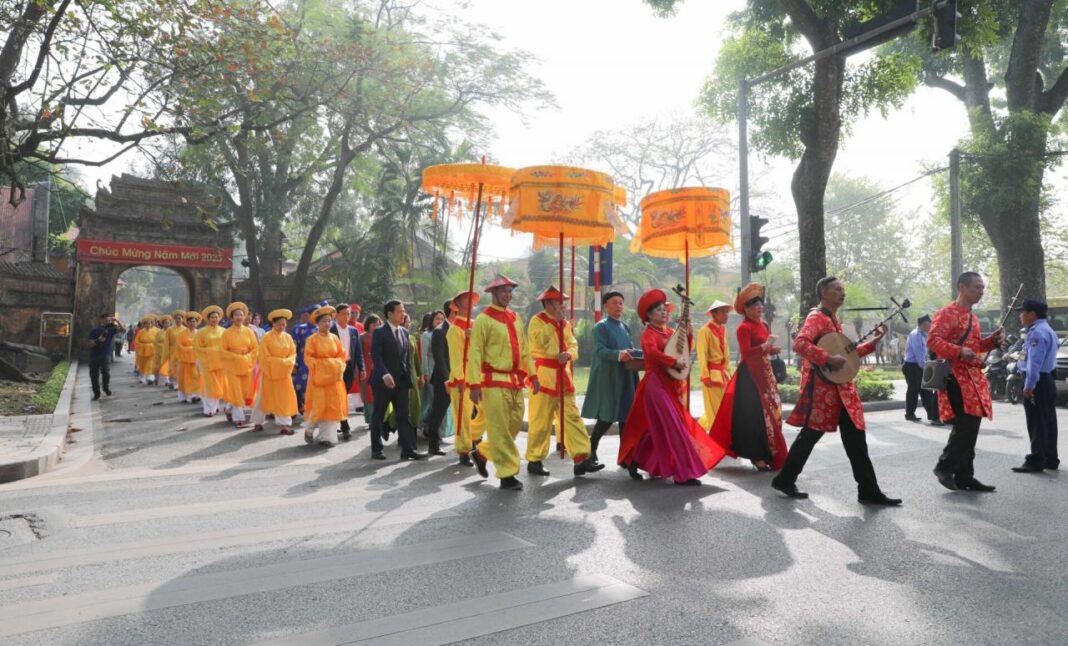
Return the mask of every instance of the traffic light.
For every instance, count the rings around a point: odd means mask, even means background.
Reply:
[[[958,40],[956,25],[958,20],[963,16],[957,11],[957,0],[941,0],[936,2],[933,8],[934,28],[932,40],[932,50],[936,52],[954,47]]]
[[[749,265],[751,273],[764,270],[773,260],[772,253],[761,248],[769,241],[768,237],[761,235],[760,229],[768,223],[768,219],[757,216],[751,216],[749,225],[750,227],[750,235],[751,255],[749,259]]]

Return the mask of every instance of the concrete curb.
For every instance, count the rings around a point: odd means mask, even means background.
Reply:
[[[53,469],[59,461],[67,443],[74,389],[76,382],[79,363],[76,359],[72,359],[57,405],[56,410],[53,414],[50,429],[39,449],[28,457],[11,462],[0,464],[0,483],[10,482],[35,476]]]

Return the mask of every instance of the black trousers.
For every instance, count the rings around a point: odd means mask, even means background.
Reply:
[[[447,387],[444,382],[432,382],[432,403],[426,423],[426,430],[431,448],[439,448],[440,444],[440,427],[451,403],[450,396]]]
[[[926,418],[931,421],[939,420],[936,394],[932,391],[920,388],[923,377],[923,367],[915,363],[909,362],[903,364],[902,369],[907,385],[906,396],[906,418],[915,416],[918,400],[920,400],[926,413]]]
[[[880,492],[873,466],[868,453],[865,432],[858,429],[843,406],[838,423],[842,443],[851,465],[859,496],[873,496]],[[776,484],[789,486],[795,483],[817,442],[826,434],[823,432],[804,427],[798,434],[790,448],[784,465],[779,475],[775,478]]]
[[[591,433],[591,455],[595,460],[599,459],[597,456],[597,452],[600,441],[610,428],[614,422],[601,420],[597,419]],[[620,435],[622,435],[622,431],[626,423],[626,418],[621,418],[619,422]]]
[[[89,364],[89,370],[92,389],[94,396],[100,396],[102,386],[104,392],[110,393],[110,374],[109,357],[103,356],[104,357],[91,358]]]
[[[415,433],[409,418],[409,384],[398,382],[395,387],[391,389],[380,383],[372,385],[374,405],[370,431],[373,452],[377,453],[383,450],[382,432],[384,427],[387,408],[391,403],[397,420],[398,438],[398,443],[403,453],[414,452],[416,447],[415,440]]]
[[[966,481],[974,478],[974,467],[975,447],[982,418],[965,413],[960,387],[955,379],[947,379],[946,392],[954,413],[954,419],[948,440],[935,469],[954,473],[958,481]]]
[[[1058,430],[1056,407],[1056,388],[1053,373],[1042,373],[1034,389],[1033,398],[1023,400],[1028,432],[1031,443],[1030,454],[1026,456],[1026,462],[1044,468],[1056,468],[1059,464],[1057,448]]]
[[[346,394],[350,392],[355,376],[355,371],[351,366],[347,366],[343,374],[343,382]],[[349,421],[348,400],[346,395],[345,414],[345,418],[340,423],[340,429],[344,432],[350,431]]]

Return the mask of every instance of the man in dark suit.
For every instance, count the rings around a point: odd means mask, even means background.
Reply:
[[[386,324],[375,330],[372,337],[371,352],[374,369],[370,380],[375,404],[371,427],[372,459],[386,459],[383,453],[384,423],[387,408],[391,403],[397,420],[398,436],[402,460],[417,460],[427,458],[426,454],[416,452],[415,433],[409,418],[409,392],[414,383],[411,371],[410,345],[408,332],[403,325],[405,314],[404,305],[395,299],[385,303],[384,309]]]
[[[352,392],[353,382],[357,379],[363,380],[366,376],[364,359],[359,336],[359,332],[355,326],[350,324],[350,306],[345,303],[339,303],[336,308],[336,320],[329,331],[340,339],[347,356],[347,362],[343,377],[346,393]],[[351,439],[351,432],[347,416],[341,421],[340,430],[343,441]]]
[[[433,364],[433,368],[430,374],[430,380],[433,390],[433,398],[426,426],[430,444],[429,453],[433,455],[446,455],[440,448],[440,427],[451,402],[447,386],[450,376],[450,362],[449,349],[446,335],[456,314],[451,300],[444,302],[443,311],[448,313],[445,321],[432,331],[431,344],[431,356]]]

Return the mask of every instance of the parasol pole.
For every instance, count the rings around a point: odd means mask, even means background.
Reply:
[[[462,388],[467,388],[467,368],[471,327],[471,317],[473,305],[472,295],[477,261],[477,254],[480,226],[481,207],[484,185],[481,181],[478,185],[474,216],[472,242],[471,267],[469,273],[469,286],[466,313],[468,328],[465,332],[462,356],[463,364],[462,368],[463,382]],[[457,414],[457,419],[462,432],[464,428],[463,407],[464,403],[463,390],[461,392]],[[486,156],[482,155],[482,164],[486,164]],[[470,450],[474,451],[473,442],[469,436],[472,445]],[[471,428],[469,422],[467,428]]]
[[[594,264],[593,272],[594,292],[594,317],[595,323],[600,321],[602,316],[601,303],[601,280],[600,269],[601,265],[600,258],[600,253],[601,247],[595,244],[592,249]]]
[[[576,261],[575,256],[575,245],[573,240],[571,246],[571,274],[570,293],[571,297],[570,304],[570,315],[569,317],[573,326],[574,326],[575,316],[575,311],[574,307],[575,301],[575,265]]]
[[[557,374],[557,387],[559,395],[559,422],[557,432],[557,447],[560,458],[563,459],[566,453],[566,446],[564,440],[564,378],[566,374],[566,366],[558,363]],[[564,284],[564,235],[562,231],[559,235],[559,283],[562,292]],[[561,329],[558,337],[561,341],[560,345],[565,347],[563,329],[564,321],[557,322]],[[561,346],[560,352],[566,351]],[[574,299],[574,293],[570,297]]]
[[[685,257],[684,263],[685,271],[685,286],[687,298],[690,296],[690,270],[689,247],[689,234],[687,233],[685,237],[684,245]],[[691,396],[691,381],[692,369],[687,375],[686,404],[688,414],[690,412]],[[690,352],[692,344],[692,325],[690,330],[688,330],[687,337],[687,352]]]

